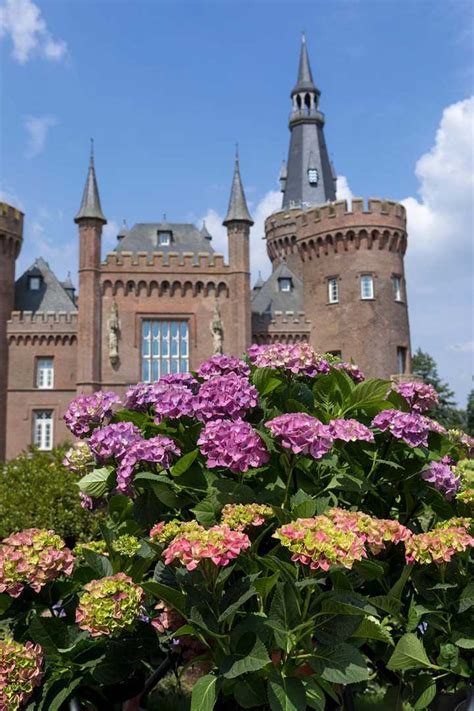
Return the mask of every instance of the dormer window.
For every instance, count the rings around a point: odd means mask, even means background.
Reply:
[[[286,278],[279,278],[278,280],[279,286],[279,290],[282,292],[290,292],[292,288],[292,279],[288,277],[284,277]]]
[[[39,276],[30,276],[28,279],[28,290],[32,291],[36,291],[40,290],[41,286],[41,277]]]
[[[159,246],[169,246],[171,242],[172,233],[169,231],[158,231],[157,234],[157,241]]]
[[[319,178],[318,170],[315,168],[311,168],[309,169],[308,170],[308,180],[309,184],[313,186],[317,186]]]

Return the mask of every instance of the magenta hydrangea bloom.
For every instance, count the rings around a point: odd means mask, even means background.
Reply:
[[[163,552],[164,561],[167,566],[176,560],[185,566],[188,570],[194,570],[202,560],[209,559],[217,566],[226,566],[243,551],[250,547],[250,540],[245,533],[231,529],[226,525],[220,524],[207,529],[200,527],[177,536]]]
[[[239,419],[234,421],[230,420],[217,419],[207,423],[201,433],[197,443],[203,455],[207,456],[207,464],[208,468],[225,467],[236,473],[244,472],[251,468],[263,466],[269,459],[269,454],[262,440],[249,423]]]
[[[335,363],[333,367],[339,370],[343,370],[353,379],[356,384],[365,380],[365,376],[358,366],[352,363],[346,362],[338,362],[340,363]]]
[[[103,423],[104,419],[111,416],[113,405],[120,403],[120,398],[113,392],[100,391],[91,395],[82,395],[74,399],[69,405],[63,417],[68,428],[75,436],[79,437],[88,435],[94,427]]]
[[[295,374],[301,374],[313,377],[321,373],[326,374],[330,371],[329,363],[321,356],[315,352],[309,344],[305,343],[292,344],[274,343],[276,344],[258,345],[252,345],[247,352],[252,364],[258,367],[267,367],[275,369],[282,369],[287,370]]]
[[[442,425],[436,421],[430,418],[426,417],[424,418],[428,426],[430,431],[432,431],[441,435],[447,435],[448,433],[447,429]]]
[[[176,385],[170,384],[160,389],[153,404],[153,407],[156,414],[155,423],[159,424],[163,418],[167,417],[173,419],[177,419],[184,416],[192,417],[194,413],[194,407],[195,397],[190,389],[184,385]]]
[[[370,429],[355,419],[334,419],[329,424],[329,432],[334,439],[339,439],[347,442],[360,440],[370,442],[374,442],[374,435]]]
[[[264,424],[272,431],[272,435],[279,438],[283,447],[289,449],[296,454],[302,453],[308,454],[317,460],[321,458],[332,448],[333,440],[329,427],[310,415],[305,413],[288,413],[276,417]]]
[[[372,426],[377,427],[381,432],[388,431],[396,438],[402,440],[411,447],[428,446],[428,436],[430,429],[429,423],[426,418],[416,413],[406,413],[393,409],[386,409],[376,415],[372,422]]]
[[[198,371],[198,375],[202,378],[206,380],[216,376],[232,372],[238,375],[246,377],[250,376],[250,368],[244,361],[234,356],[222,355],[214,355],[202,364]]]
[[[396,385],[395,389],[408,403],[412,411],[420,413],[426,412],[437,406],[439,402],[439,395],[433,386],[427,383],[412,381],[414,382],[402,382]]]
[[[429,468],[422,472],[422,478],[444,494],[447,500],[451,500],[458,491],[460,487],[460,476],[456,476],[450,465],[453,461],[448,457],[444,457],[438,462],[431,462]]]
[[[163,376],[159,379],[158,384],[163,385],[181,385],[187,387],[194,392],[196,392],[200,384],[196,380],[191,373],[172,373]]]
[[[120,459],[125,453],[133,442],[141,440],[141,433],[138,427],[129,422],[117,422],[94,430],[88,442],[91,451],[94,455],[98,462],[102,463],[112,458]]]
[[[145,412],[151,404],[153,404],[156,398],[156,392],[158,383],[147,383],[143,382],[130,387],[127,389],[124,402],[124,408],[140,412]]]
[[[148,440],[144,439],[133,442],[123,456],[117,469],[117,490],[122,493],[129,495],[131,492],[131,483],[136,467],[143,462],[147,462],[152,463],[166,469],[170,467],[175,456],[179,456],[181,452],[173,440],[165,436],[159,435]]]
[[[230,373],[214,377],[206,381],[201,387],[195,401],[195,416],[202,421],[206,421],[217,418],[224,418],[237,419],[244,416],[248,411],[257,406],[258,400],[258,392],[248,379],[233,373]]]

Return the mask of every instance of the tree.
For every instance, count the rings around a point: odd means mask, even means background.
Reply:
[[[467,401],[466,416],[466,430],[469,435],[474,436],[474,389],[469,392]]]
[[[441,380],[435,360],[427,353],[418,348],[412,359],[412,373],[422,378],[424,382],[431,384],[437,391],[439,395],[439,406],[430,414],[437,420],[447,428],[466,429],[466,412],[457,407],[454,393],[450,388],[448,384]]]

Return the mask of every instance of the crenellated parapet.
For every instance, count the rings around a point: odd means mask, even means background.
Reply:
[[[257,344],[276,343],[276,342],[287,343],[308,342],[310,338],[311,328],[311,322],[306,317],[305,312],[281,311],[276,311],[270,314],[266,313],[262,314],[252,313],[252,342]]]
[[[268,253],[272,260],[296,253],[304,261],[340,252],[349,252],[365,249],[386,250],[404,255],[407,245],[406,220],[406,211],[403,205],[394,201],[371,198],[366,203],[360,198],[354,198],[350,207],[346,201],[339,201],[308,209],[292,208],[274,213],[267,218],[265,225]]]
[[[140,272],[145,271],[154,272],[158,271],[171,272],[175,270],[192,273],[197,271],[212,274],[221,272],[226,273],[231,273],[229,265],[225,263],[223,254],[203,252],[196,253],[192,252],[151,252],[142,251],[136,252],[118,251],[108,253],[100,268],[104,272],[115,271],[119,270]]]
[[[20,210],[3,202],[0,202],[0,255],[9,257],[15,260],[20,252],[23,236],[23,225],[24,215]]]
[[[7,323],[7,337],[8,343],[41,344],[74,344],[77,339],[77,313],[63,312],[49,312],[13,311]]]
[[[215,298],[228,298],[230,291],[228,282],[217,278],[213,280],[205,279],[205,275],[199,274],[194,278],[184,275],[185,278],[178,278],[174,275],[164,279],[157,279],[153,272],[153,278],[137,278],[133,279],[127,278],[123,279],[107,273],[102,276],[102,294],[114,296],[118,295],[140,297],[196,297],[201,296]]]

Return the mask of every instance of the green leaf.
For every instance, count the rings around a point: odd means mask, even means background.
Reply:
[[[41,645],[46,656],[60,656],[59,649],[68,647],[70,640],[66,624],[58,618],[46,617],[41,617],[34,615],[31,621],[29,629],[29,637],[36,643]]]
[[[83,557],[87,565],[96,573],[101,577],[104,577],[112,575],[114,571],[111,563],[108,557],[99,554],[86,548],[83,551]]]
[[[362,560],[355,563],[353,570],[365,580],[374,580],[382,578],[385,574],[385,570],[383,566],[379,563],[375,561],[369,560]]]
[[[12,604],[13,600],[9,595],[5,594],[0,594],[0,615],[7,611],[11,604]]]
[[[421,675],[416,679],[414,687],[414,700],[415,698],[414,709],[417,711],[427,708],[435,698],[437,691],[436,683],[432,677],[427,675]]]
[[[316,500],[304,492],[303,490],[299,490],[296,494],[291,497],[290,501],[291,507],[291,511],[294,517],[303,518],[310,518],[316,513]]]
[[[364,618],[354,634],[353,637],[370,639],[381,641],[393,646],[393,640],[389,631],[381,625],[381,623],[372,618]]]
[[[270,607],[269,616],[269,624],[274,632],[276,644],[285,651],[289,652],[294,643],[294,637],[293,630],[301,621],[301,617],[297,599],[293,588],[290,583],[279,583],[275,590]]]
[[[474,649],[474,637],[469,637],[464,633],[458,631],[452,632],[451,638],[455,645],[464,649]]]
[[[269,704],[272,711],[306,711],[306,694],[302,681],[293,677],[280,677],[274,674],[268,681],[267,691]]]
[[[223,676],[229,679],[235,678],[243,674],[260,670],[267,665],[270,661],[266,647],[263,643],[252,631],[242,636],[238,645],[238,652],[225,659],[221,667],[221,672]]]
[[[356,385],[350,394],[347,400],[347,407],[345,412],[356,409],[361,409],[375,405],[384,400],[390,388],[390,382],[379,379],[369,379]]]
[[[156,598],[161,600],[167,603],[184,617],[186,616],[185,610],[186,608],[186,596],[180,591],[154,581],[150,581],[142,584],[143,589]]]
[[[61,684],[62,688],[55,694],[53,698],[48,697],[48,711],[59,711],[64,702],[70,699],[72,692],[80,685],[82,681],[81,677],[74,679],[69,683],[67,687],[64,687],[64,680]]]
[[[95,469],[91,472],[80,479],[78,483],[79,489],[86,494],[95,498],[105,495],[106,493],[112,485],[115,474],[109,467],[105,467]]]
[[[362,654],[352,645],[345,643],[341,643],[333,646],[325,646],[321,645],[317,647],[314,652],[314,657],[310,660],[310,664],[317,674],[327,681],[342,684],[351,684],[366,680],[370,677],[366,662]]]
[[[470,607],[474,605],[474,582],[468,584],[463,590],[459,599],[459,612],[461,613],[467,611]]]
[[[316,681],[310,677],[302,681],[305,687],[306,695],[306,703],[308,707],[317,711],[324,711],[325,707],[325,695],[323,691]]]
[[[282,382],[281,378],[276,375],[276,370],[269,368],[257,368],[252,375],[252,381],[261,396],[267,395],[268,394],[280,386]]]
[[[182,502],[178,496],[174,493],[170,486],[162,482],[158,482],[153,484],[152,488],[155,495],[166,507],[173,509],[177,509],[182,506]]]
[[[266,701],[265,688],[262,680],[257,678],[249,677],[249,679],[240,679],[234,688],[234,696],[239,707],[246,708],[252,708],[264,705]]]
[[[277,572],[270,576],[257,578],[254,583],[254,586],[258,594],[265,598],[273,589],[277,582],[279,578],[279,573]]]
[[[217,698],[217,677],[210,674],[200,678],[194,685],[191,700],[191,711],[213,711]]]
[[[220,607],[222,611],[218,619],[218,622],[223,622],[236,612],[244,603],[256,594],[256,590],[248,579],[244,579],[235,585],[230,587],[222,599]]]
[[[427,655],[422,642],[414,633],[407,633],[400,638],[387,664],[387,668],[392,671],[401,671],[420,668],[436,668],[430,661]]]
[[[413,569],[413,565],[405,565],[403,569],[399,579],[389,591],[389,596],[398,599],[400,599],[404,588],[411,575]]]
[[[187,453],[177,460],[175,464],[171,467],[170,471],[171,475],[177,477],[185,473],[191,466],[195,460],[199,453],[199,448]]]
[[[401,601],[395,598],[388,596],[377,596],[369,598],[370,603],[376,607],[397,617],[400,613],[401,607]]]
[[[199,524],[206,526],[212,526],[216,521],[216,513],[219,507],[214,497],[209,499],[204,499],[197,504],[191,511],[194,515]]]

